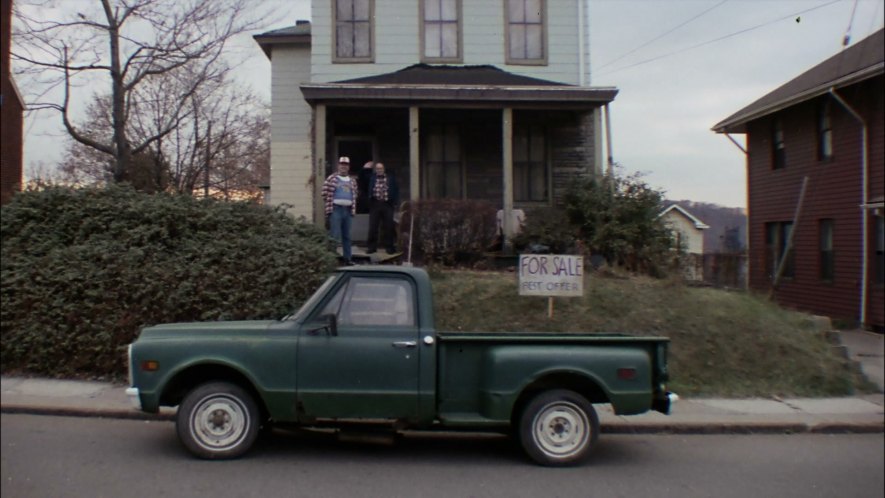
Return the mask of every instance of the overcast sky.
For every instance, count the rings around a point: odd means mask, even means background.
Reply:
[[[624,167],[624,173],[643,172],[651,186],[662,189],[670,199],[687,199],[737,207],[746,207],[745,159],[743,153],[725,137],[709,130],[717,122],[842,49],[843,37],[848,33],[852,44],[883,27],[885,0],[590,0],[591,85],[617,87],[620,91],[611,109],[614,160]],[[33,173],[35,163],[54,164],[61,155],[57,114],[29,116],[26,122],[25,174]],[[250,37],[244,36],[234,43],[234,50],[248,59],[238,70],[236,76],[268,100],[270,91],[270,63]],[[309,0],[260,0],[273,7],[275,21],[266,31],[294,24],[295,19],[310,19]],[[85,0],[74,0],[62,4],[73,6]]]

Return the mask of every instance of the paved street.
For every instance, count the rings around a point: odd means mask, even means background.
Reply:
[[[171,422],[4,414],[0,420],[2,432],[2,496],[9,497],[105,496],[240,496],[381,497],[544,496],[548,497],[625,496],[809,497],[813,496],[866,497],[883,496],[884,434],[718,435],[602,435],[598,449],[587,464],[578,468],[552,469],[533,466],[509,440],[497,437],[409,438],[392,446],[339,442],[327,436],[275,432],[275,438],[262,440],[244,460],[208,462],[190,458],[179,445]]]

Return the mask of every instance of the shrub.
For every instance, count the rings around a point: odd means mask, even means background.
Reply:
[[[492,204],[485,201],[469,200],[425,200],[412,201],[401,222],[402,234],[407,237],[410,224],[410,216],[415,215],[413,249],[428,262],[438,262],[449,265],[461,263],[469,263],[479,258],[494,242],[497,236],[496,209]],[[407,247],[409,241],[405,240],[401,247]]]
[[[248,203],[235,203],[164,194],[149,196],[124,187],[73,189],[53,187],[19,194],[0,211],[0,289],[2,333],[2,370],[44,375],[118,377],[125,374],[123,353],[126,345],[135,339],[141,326],[165,322],[205,320],[276,318],[292,310],[311,293],[335,263],[324,231],[276,210]]]
[[[571,254],[575,252],[575,248],[577,229],[570,221],[565,210],[549,207],[532,209],[528,211],[521,230],[513,239],[514,248],[519,252],[532,252],[542,246],[547,248],[551,254]]]
[[[610,265],[622,266],[633,272],[642,272],[654,276],[662,276],[679,260],[678,248],[674,254],[672,232],[658,216],[662,207],[663,194],[647,185],[638,173],[624,177],[614,175],[587,179],[577,188],[570,190],[566,197],[566,209],[572,223],[579,228],[580,238],[591,252],[603,256]]]

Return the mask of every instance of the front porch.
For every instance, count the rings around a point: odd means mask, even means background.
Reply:
[[[367,161],[380,161],[397,177],[402,201],[441,198],[486,200],[503,210],[505,240],[511,239],[513,210],[561,204],[566,191],[578,176],[602,172],[600,110],[614,98],[617,90],[577,87],[518,76],[491,67],[419,67],[379,76],[328,84],[302,84],[301,89],[312,110],[313,191],[314,221],[323,223],[321,180],[333,172],[338,156],[350,156],[352,173],[356,175]],[[358,227],[354,234],[356,241],[362,236]],[[359,214],[367,210],[358,205]]]

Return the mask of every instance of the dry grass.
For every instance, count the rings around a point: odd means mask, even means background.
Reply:
[[[437,327],[441,330],[524,332],[612,332],[670,337],[671,389],[682,394],[696,396],[760,397],[783,396],[824,396],[847,395],[867,387],[821,333],[814,330],[808,315],[782,309],[762,298],[748,293],[689,287],[672,280],[657,280],[641,277],[591,275],[586,277],[583,298],[556,298],[553,319],[547,318],[547,298],[518,296],[516,273],[453,271],[431,271],[434,286]]]

